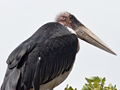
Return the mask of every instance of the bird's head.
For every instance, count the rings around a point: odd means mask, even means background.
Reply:
[[[77,20],[75,16],[67,12],[62,12],[64,13],[61,13],[57,16],[56,21],[63,25],[73,29],[74,31],[77,27],[78,26],[85,26]],[[78,25],[79,24],[81,25]]]
[[[79,21],[78,21],[76,17],[70,13],[66,12],[62,12],[64,13],[61,13],[57,16],[56,21],[57,22],[63,25],[64,26],[66,26],[72,29],[78,37],[79,38],[97,47],[110,53],[116,55],[105,43],[101,40],[92,32]]]

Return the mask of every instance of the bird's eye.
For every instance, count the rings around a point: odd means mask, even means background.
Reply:
[[[64,16],[62,20],[65,21],[66,20],[66,16],[65,18]]]

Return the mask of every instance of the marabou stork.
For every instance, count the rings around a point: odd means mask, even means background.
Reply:
[[[64,12],[57,16],[56,21],[57,22],[50,22],[42,26],[29,38],[20,44],[9,56],[7,60],[8,67],[5,75],[3,83],[1,87],[1,90],[51,90],[65,80],[71,71],[75,60],[76,55],[79,50],[79,45],[78,38],[79,38],[93,45],[110,53],[116,55],[110,48],[108,48],[106,44],[102,41],[94,34],[79,21],[77,20],[75,16],[70,13],[66,12]]]

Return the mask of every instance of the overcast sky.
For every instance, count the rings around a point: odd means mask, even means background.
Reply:
[[[80,41],[80,50],[76,57],[76,60],[72,71],[66,80],[61,84],[57,87],[56,86],[55,90],[63,90],[66,85],[68,84],[79,90],[81,90],[85,82],[85,77],[98,76],[102,77],[106,77],[106,85],[110,84],[108,83],[116,84],[118,89],[120,89],[120,0],[0,0],[0,85],[1,85],[5,74],[6,68],[7,66],[6,61],[10,53],[23,41],[32,35],[39,27],[48,22],[54,21],[56,15],[60,13],[60,12],[67,11],[73,14],[88,28],[92,31],[108,45],[113,51],[117,53],[117,56],[112,55],[89,44],[81,40]]]

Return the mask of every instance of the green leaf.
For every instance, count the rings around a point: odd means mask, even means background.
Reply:
[[[113,89],[113,87],[111,83],[107,86],[111,89]]]
[[[103,87],[106,89],[110,89],[110,87]]]
[[[67,85],[64,90],[68,90],[68,83]]]
[[[73,89],[70,85],[69,90],[73,90]]]
[[[117,90],[116,85],[114,85],[113,89],[116,90]]]
[[[102,90],[100,88],[96,88],[93,90]]]
[[[95,83],[99,83],[101,81],[99,77],[98,76],[94,76],[89,78],[84,78],[86,79],[88,83],[94,82]]]
[[[100,86],[99,83],[95,83],[92,85],[96,88],[98,88]]]
[[[105,77],[102,79],[102,84],[104,85],[106,80]]]
[[[88,88],[88,86],[84,85],[82,89],[83,90],[92,90]]]
[[[107,87],[104,87],[103,90],[109,90],[111,88]]]
[[[95,89],[94,88],[93,84],[87,84],[88,88],[90,88],[91,90]]]
[[[71,87],[68,87],[68,83],[64,90],[77,90],[76,88],[74,89],[70,86]]]

